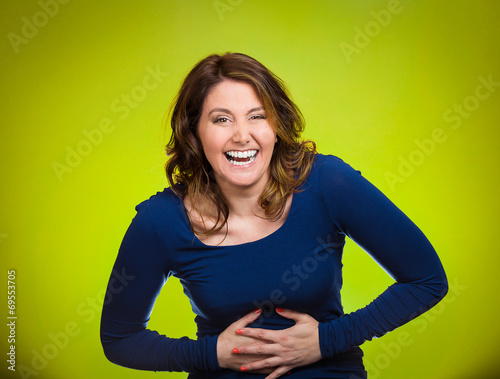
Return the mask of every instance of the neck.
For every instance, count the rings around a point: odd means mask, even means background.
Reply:
[[[240,189],[220,188],[228,204],[231,216],[244,217],[254,215],[262,215],[263,211],[260,205],[260,197],[264,188],[248,188]]]
[[[262,182],[252,186],[246,187],[237,187],[223,183],[219,183],[219,187],[227,202],[231,216],[243,217],[255,215],[263,215],[263,210],[260,205],[260,197],[268,180],[263,180]]]

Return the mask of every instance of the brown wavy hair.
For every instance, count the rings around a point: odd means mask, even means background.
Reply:
[[[253,87],[262,102],[271,124],[278,136],[270,163],[270,177],[260,198],[260,204],[267,219],[276,221],[283,214],[287,199],[292,193],[297,192],[309,174],[316,151],[316,146],[313,141],[301,140],[300,136],[304,128],[303,115],[291,99],[282,80],[275,75],[254,58],[240,53],[226,53],[221,55],[213,54],[200,61],[187,75],[170,110],[172,134],[166,148],[168,160],[165,166],[167,178],[173,191],[184,199],[187,195],[194,210],[201,215],[204,226],[203,215],[196,206],[207,199],[215,205],[217,216],[213,228],[202,231],[200,235],[208,235],[218,232],[226,225],[229,214],[229,207],[214,178],[212,169],[204,154],[198,131],[198,126],[204,102],[213,87],[227,79],[248,83]]]

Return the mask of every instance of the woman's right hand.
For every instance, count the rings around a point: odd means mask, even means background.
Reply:
[[[270,356],[267,355],[261,355],[253,354],[249,355],[245,354],[239,354],[232,351],[237,346],[242,347],[246,346],[270,343],[265,341],[246,336],[242,336],[237,333],[237,330],[242,329],[257,319],[260,315],[261,311],[260,309],[256,309],[230,325],[219,335],[217,343],[217,354],[219,367],[226,369],[231,369],[236,371],[240,371],[240,368],[252,362],[258,361]],[[265,369],[252,371],[252,373],[256,373],[267,374],[272,372],[275,368],[271,367]]]

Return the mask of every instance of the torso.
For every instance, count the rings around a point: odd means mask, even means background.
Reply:
[[[179,279],[196,315],[197,333],[198,338],[219,334],[229,325],[255,308],[263,308],[262,317],[249,327],[280,330],[293,326],[294,321],[279,316],[274,310],[277,306],[307,313],[320,322],[333,321],[343,314],[340,293],[342,285],[342,251],[346,236],[336,229],[337,214],[333,213],[337,208],[327,208],[322,192],[322,184],[319,168],[324,158],[313,169],[306,183],[288,200],[284,215],[274,223],[255,216],[246,218],[229,217],[228,236],[224,241],[225,229],[210,237],[194,234],[192,229],[203,226],[191,211],[188,203],[169,190],[152,199],[147,209],[155,220],[154,227],[161,237],[161,251],[155,252],[154,257],[160,260],[162,271]],[[325,360],[310,366],[297,376],[312,378],[340,377],[355,364],[361,365],[362,352],[357,348],[345,355],[339,355],[339,362]],[[212,378],[242,378],[245,374],[214,372]],[[187,215],[196,223],[191,226]]]

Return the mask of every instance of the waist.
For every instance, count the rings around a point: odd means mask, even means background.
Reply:
[[[338,379],[367,379],[367,373],[364,368],[362,359],[364,354],[359,347],[356,347],[345,353],[340,354],[330,359],[323,359],[313,364],[293,369],[290,374],[285,376],[288,379],[323,379],[327,378]],[[213,379],[217,378],[228,379],[249,379],[249,373],[242,373],[230,370],[222,370],[212,373],[191,373],[187,379]],[[268,375],[252,374],[251,377],[257,379],[263,379]]]
[[[358,346],[349,351],[328,359],[323,359],[313,364],[292,370],[290,375],[286,375],[287,379],[298,379],[302,378],[313,379],[337,378],[338,379],[364,379],[368,377],[363,365],[363,352]],[[293,320],[287,319],[275,314],[265,314],[261,317],[246,327],[250,327],[275,330],[280,330],[292,327],[295,323]],[[230,370],[221,370],[214,373],[206,373],[202,372],[189,374],[189,379],[210,379],[214,378],[233,379],[248,379],[250,374],[237,372]],[[197,337],[220,334],[224,329],[200,322],[201,320],[197,320],[198,330]],[[317,321],[321,322],[331,321],[339,317],[331,313]],[[251,377],[257,379],[265,378],[267,375],[252,374]]]

